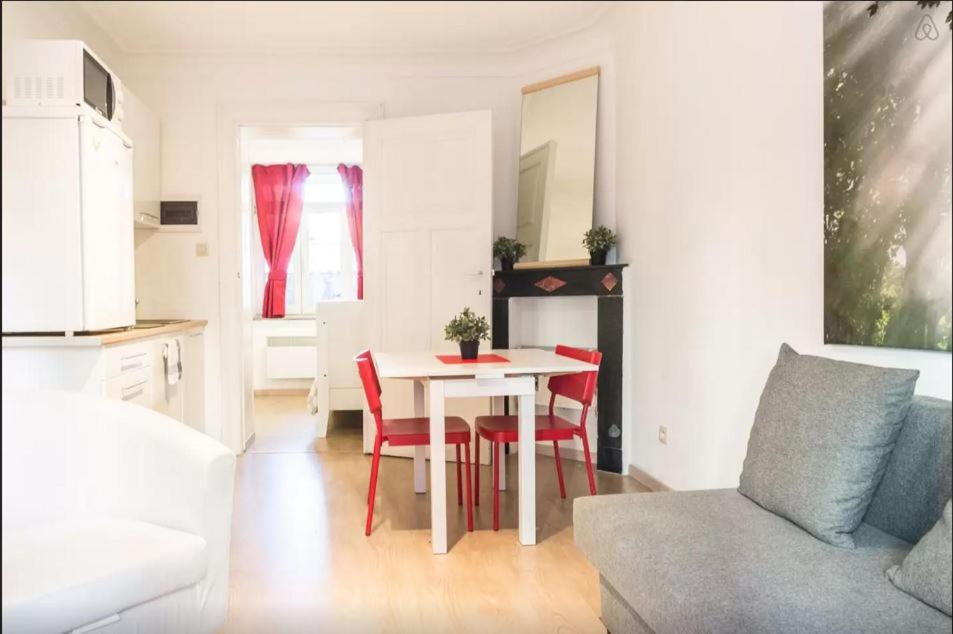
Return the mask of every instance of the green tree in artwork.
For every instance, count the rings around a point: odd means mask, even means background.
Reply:
[[[916,7],[891,7],[891,20],[878,8],[859,12],[856,3],[840,2],[825,6],[824,144],[825,342],[834,343],[950,350],[950,114],[939,126],[937,117],[924,111],[944,101],[934,96],[950,89],[949,68],[944,82],[924,88],[923,77],[935,77],[936,64],[949,64],[949,44],[937,55],[924,55],[914,33]],[[878,15],[876,37],[869,37],[873,15]]]

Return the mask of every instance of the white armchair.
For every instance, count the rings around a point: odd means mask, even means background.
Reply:
[[[2,406],[2,629],[4,633],[85,631],[108,632],[212,632],[223,623],[228,601],[228,562],[235,456],[221,444],[173,419],[140,406],[71,392],[4,391]]]

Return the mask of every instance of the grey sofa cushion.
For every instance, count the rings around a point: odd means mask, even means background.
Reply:
[[[828,543],[845,547],[853,547],[851,534],[861,522],[884,472],[912,398],[919,371],[882,368],[799,354],[784,343],[766,384],[756,413],[738,491],[765,508],[789,519]]]
[[[895,585],[902,590],[949,615],[953,614],[953,555],[953,517],[951,517],[951,502],[948,501],[941,517],[930,531],[914,547],[899,566],[895,566],[888,570],[888,576]]]
[[[856,548],[851,550],[829,546],[788,521],[765,510],[733,490],[611,495],[575,499],[574,506],[574,539],[601,574],[651,629],[660,632],[951,632],[951,618],[895,588],[883,573],[891,566],[901,562],[911,546],[863,523],[855,533]]]
[[[863,521],[912,544],[917,543],[933,526],[941,515],[945,504],[953,492],[953,419],[950,401],[920,396],[915,396],[902,428],[884,475]]]

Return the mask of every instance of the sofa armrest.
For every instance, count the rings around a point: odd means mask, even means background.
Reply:
[[[224,513],[230,516],[235,460],[233,453],[219,443],[173,419],[140,406],[77,393],[50,391],[14,391],[3,392],[2,453],[3,524],[7,527],[66,517],[108,515],[135,518],[211,538],[222,529]]]
[[[201,536],[206,541],[208,560],[207,575],[197,588],[203,631],[211,631],[224,620],[228,594],[228,561],[236,458],[232,452],[223,445],[169,417],[137,405],[72,392],[4,390],[2,402],[2,509],[4,530],[50,521],[107,516],[137,519]]]

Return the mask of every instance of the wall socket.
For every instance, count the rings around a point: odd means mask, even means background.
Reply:
[[[667,427],[660,425],[658,428],[658,440],[662,445],[667,445]]]

